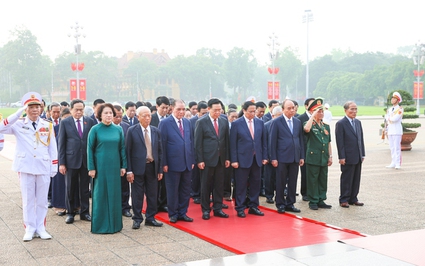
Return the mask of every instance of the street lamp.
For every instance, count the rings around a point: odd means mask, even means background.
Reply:
[[[310,11],[312,10],[305,10],[305,14],[303,16],[303,23],[306,23],[307,29],[307,36],[306,55],[306,98],[308,98],[309,86],[309,22],[312,22],[313,20],[313,13]]]
[[[415,69],[414,73],[417,78],[417,95],[416,93],[417,101],[416,114],[420,116],[420,104],[419,100],[420,96],[420,79],[423,74],[424,74],[424,70],[420,71],[420,67],[423,63],[425,58],[425,44],[421,44],[418,42],[413,49],[412,54],[413,61],[416,66],[417,64],[417,73]]]
[[[81,29],[82,31],[83,27],[84,26],[79,25],[78,21],[76,21],[75,24],[75,26],[70,26],[70,28],[74,30],[74,33],[70,34],[69,32],[68,37],[74,37],[76,41],[76,43],[74,47],[74,51],[76,55],[76,67],[77,65],[76,72],[77,98],[80,99],[80,95],[79,72],[79,66],[78,57],[81,52],[81,44],[79,44],[78,40],[81,36],[85,38],[87,36],[86,35],[81,33],[80,30]]]
[[[278,56],[278,48],[280,45],[277,41],[278,38],[273,32],[271,36],[269,36],[270,42],[266,44],[270,47],[269,57],[270,55],[270,60],[272,63],[272,72],[271,70],[272,78],[272,98],[275,99],[275,74],[277,74],[277,72],[275,70],[275,61]]]

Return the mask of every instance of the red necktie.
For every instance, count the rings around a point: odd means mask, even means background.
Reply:
[[[179,129],[182,136],[184,139],[184,132],[182,126],[181,120],[178,120],[179,125]]]
[[[57,124],[58,126],[58,120],[56,119],[54,121],[56,126]]]
[[[218,126],[217,121],[218,120],[214,119],[214,128],[216,132],[217,136],[219,136]]]

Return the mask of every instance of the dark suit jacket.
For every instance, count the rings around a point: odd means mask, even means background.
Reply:
[[[269,138],[270,140],[270,130],[271,124],[275,121],[273,120],[274,119],[270,120],[265,123],[264,124],[264,131],[266,136],[267,144],[267,152],[268,152],[267,156],[268,160],[270,159],[270,155],[271,151],[270,143]]]
[[[263,166],[262,165],[262,160],[267,160],[267,140],[264,128],[264,122],[257,118],[253,118],[254,128],[254,138],[253,140],[244,116],[243,116],[233,122],[231,127],[230,134],[230,154],[231,162],[238,162],[240,168],[250,168],[252,164],[254,153],[256,156],[256,162],[259,167]]]
[[[272,120],[272,116],[270,112],[269,112],[263,116],[262,119],[264,122],[265,123],[271,120]]]
[[[64,165],[68,168],[75,169],[79,169],[83,166],[87,169],[87,137],[92,126],[94,126],[94,123],[92,119],[88,117],[82,117],[81,125],[83,128],[83,136],[84,137],[80,138],[74,119],[71,115],[70,117],[63,119],[59,125],[58,140],[58,145],[59,165]]]
[[[128,123],[124,122],[120,122],[119,126],[121,126],[123,130],[124,136],[125,137],[126,137],[128,130],[130,126]],[[137,123],[138,125],[138,122]]]
[[[157,127],[159,126],[159,123],[160,121],[158,113],[157,112],[153,114],[152,113],[151,121],[150,125]],[[168,115],[165,116],[168,117]]]
[[[190,124],[192,136],[194,136],[195,129],[196,123],[199,118],[199,117],[200,116],[197,115],[193,116],[193,117],[189,119],[191,126]]]
[[[94,114],[93,113],[90,117],[93,121],[94,125],[98,124],[98,122]]]
[[[356,164],[360,162],[363,157],[365,157],[365,149],[363,136],[363,132],[361,122],[357,119],[355,119],[356,130],[355,132],[349,120],[345,117],[336,123],[335,134],[338,153],[338,159],[345,159],[346,164]]]
[[[185,170],[192,171],[192,166],[195,162],[194,153],[193,141],[193,137],[191,131],[191,125],[188,119],[184,118],[182,120],[183,125],[184,137],[182,136],[178,127],[175,121],[174,116],[170,115],[170,116],[162,120],[159,126],[161,137],[164,156],[163,157],[163,165],[168,167],[169,171],[178,172],[184,172]]]
[[[293,133],[292,135],[283,115],[275,119],[270,128],[270,145],[271,149],[270,156],[270,160],[276,160],[280,163],[288,163],[299,162],[300,160],[305,158],[304,146],[303,137],[304,132],[302,126],[301,121],[296,118],[292,118],[293,122]]]
[[[128,124],[129,125],[131,125],[130,121],[127,115],[125,115],[122,117],[122,121]],[[133,117],[133,123],[132,125],[138,124],[139,123],[136,117]]]
[[[217,166],[219,157],[220,159],[220,163],[224,166],[226,160],[230,160],[229,149],[229,128],[228,121],[221,117],[218,118],[219,136],[217,136],[209,115],[207,114],[197,120],[195,128],[195,140],[196,162],[199,163],[204,162],[207,167],[213,167]]]
[[[309,117],[306,112],[302,114],[297,117],[301,122],[302,127],[304,127],[304,123],[308,121],[309,119]],[[304,149],[306,150],[307,136],[308,135],[304,133],[303,136],[304,145]]]
[[[128,130],[125,140],[126,151],[127,157],[127,172],[132,172],[136,175],[142,175],[145,173],[147,152],[144,135],[144,133],[140,124],[132,125]],[[151,133],[151,137],[152,153],[155,165],[155,175],[163,172],[162,167],[163,155],[162,151],[161,138],[159,131],[156,127],[150,127]]]
[[[55,125],[54,120],[50,117],[47,119],[45,119],[52,122],[54,127]],[[61,120],[61,118],[58,118],[58,126],[60,124]]]

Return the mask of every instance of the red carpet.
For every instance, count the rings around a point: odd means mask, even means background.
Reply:
[[[323,223],[286,213],[281,215],[275,210],[263,207],[260,207],[265,214],[264,217],[247,214],[247,218],[238,218],[232,202],[224,202],[229,205],[229,209],[223,211],[231,216],[228,219],[216,217],[211,212],[211,219],[206,221],[202,219],[201,206],[193,203],[192,200],[187,215],[195,220],[191,223],[179,221],[175,224],[170,224],[167,213],[160,213],[156,215],[157,219],[209,242],[237,254],[242,254],[308,245],[332,242],[365,236],[357,232],[350,230],[338,228]]]

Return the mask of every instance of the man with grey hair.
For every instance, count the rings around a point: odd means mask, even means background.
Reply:
[[[193,222],[193,219],[187,216],[187,212],[189,204],[191,188],[191,172],[194,167],[195,161],[193,141],[193,136],[191,130],[191,125],[188,119],[184,118],[185,110],[185,103],[181,100],[177,99],[172,102],[172,114],[160,122],[159,129],[161,135],[163,152],[163,171],[165,174],[165,181],[167,197],[167,203],[169,219],[170,223],[176,223],[178,220],[188,222]]]
[[[150,126],[151,118],[151,113],[149,108],[144,105],[136,109],[136,113],[139,123],[130,127],[125,138],[127,159],[127,180],[131,185],[131,192],[133,215],[133,229],[139,229],[143,218],[141,211],[143,206],[144,197],[145,193],[147,204],[145,216],[146,216],[145,226],[161,227],[162,223],[156,221],[154,216],[157,212],[158,181],[162,179],[163,175],[162,158],[163,158],[160,132],[155,126]]]
[[[264,178],[265,188],[266,202],[270,204],[271,204],[275,203],[273,199],[275,195],[276,179],[276,168],[271,165],[269,160],[268,164],[264,165]],[[270,151],[271,149],[269,139],[270,133],[270,127],[274,120],[276,118],[281,116],[283,112],[281,106],[275,106],[272,111],[271,115],[272,119],[268,121],[264,124],[265,133],[267,137],[268,153],[268,158],[270,158]]]
[[[350,205],[363,206],[364,204],[358,201],[357,196],[359,192],[361,172],[362,165],[365,155],[365,150],[362,126],[360,121],[356,119],[357,109],[356,103],[350,101],[344,104],[345,116],[336,123],[335,134],[339,160],[341,170],[340,185],[340,194],[339,201],[341,207],[346,208]]]

